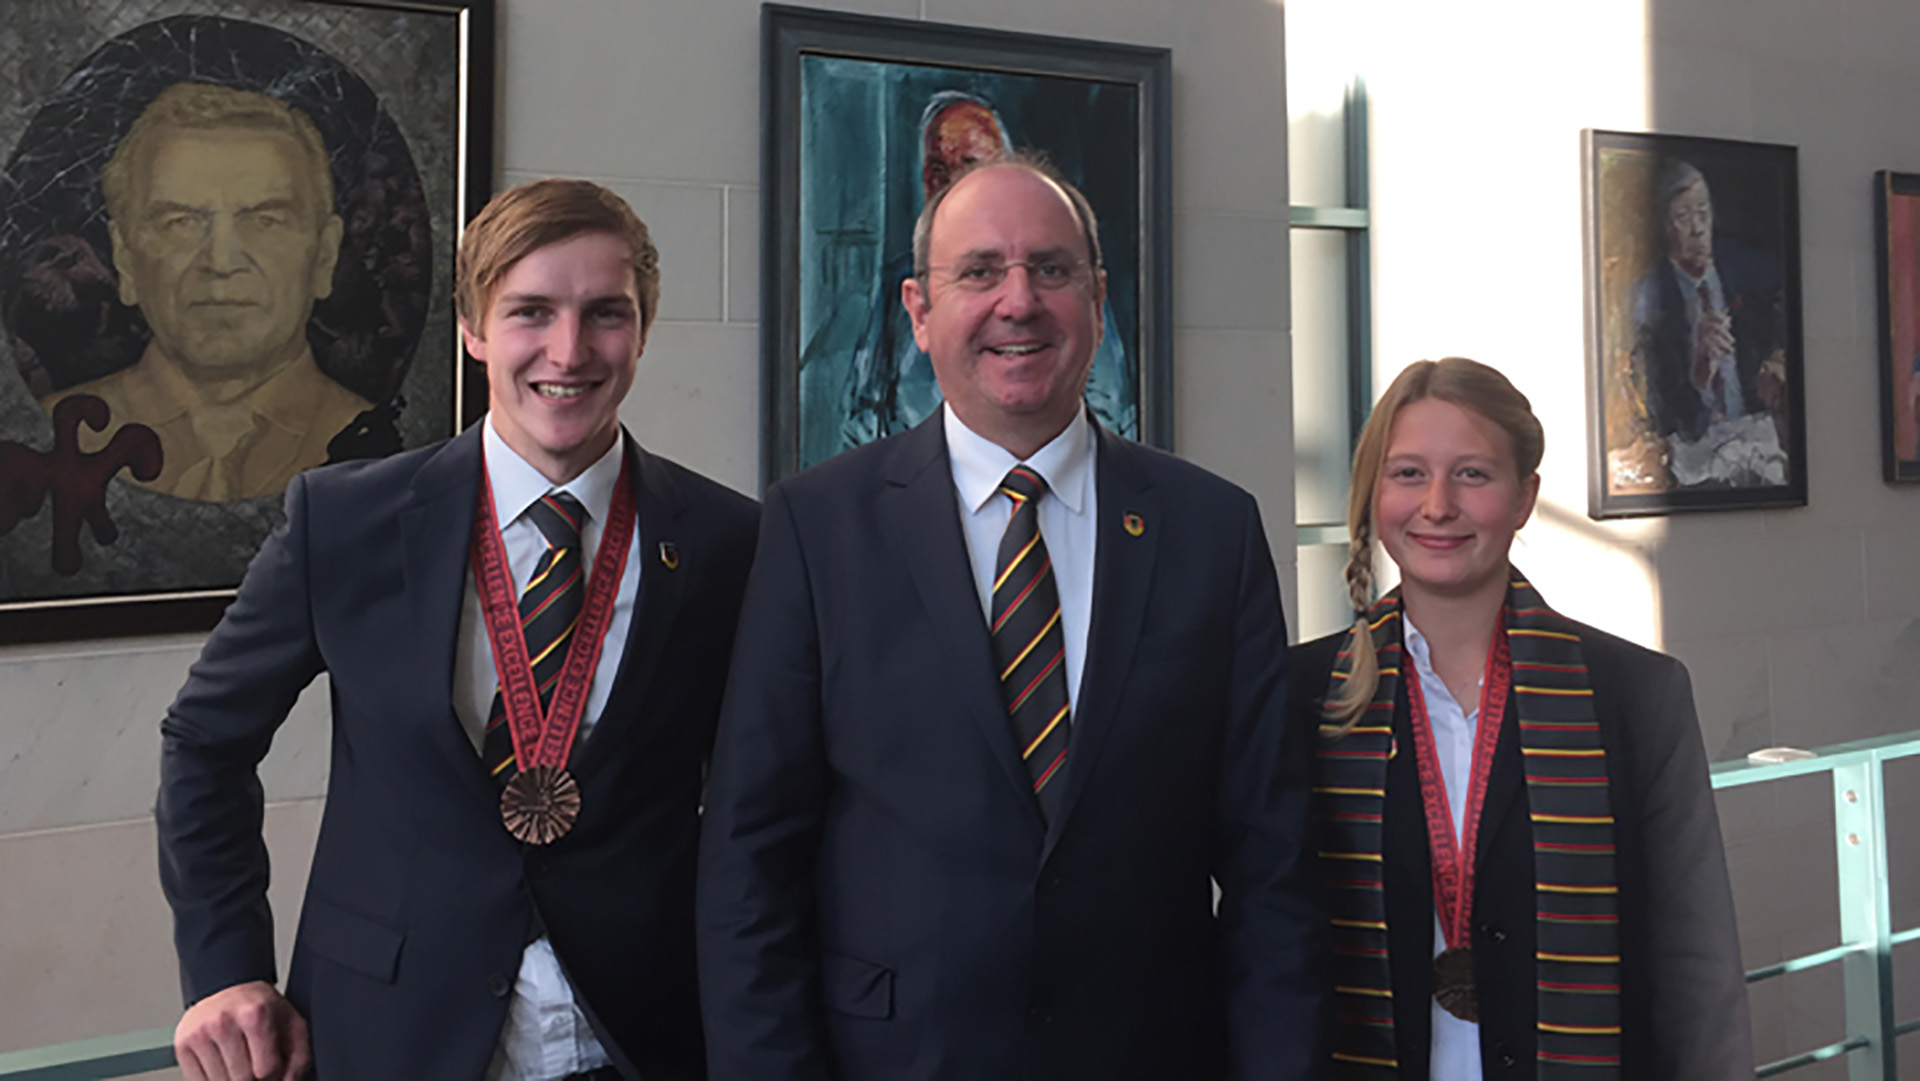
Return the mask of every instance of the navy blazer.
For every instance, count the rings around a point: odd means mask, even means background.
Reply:
[[[287,982],[287,996],[311,1022],[317,1077],[348,1081],[480,1078],[493,1053],[523,949],[540,920],[609,1053],[649,1077],[698,1077],[702,1071],[691,935],[699,793],[755,535],[753,501],[634,446],[642,572],[635,615],[609,703],[569,764],[582,790],[582,815],[571,833],[546,849],[520,845],[500,825],[498,785],[486,775],[451,706],[454,659],[482,453],[478,425],[452,441],[399,456],[302,473],[288,486],[286,524],[266,543],[163,723],[162,779],[157,808],[163,885],[173,907],[184,992],[189,1003],[238,982],[276,978],[257,765],[300,690],[321,671],[329,673],[333,718],[327,798]],[[669,541],[679,553],[677,570],[654,554]]]
[[[1689,676],[1679,661],[1568,619],[1580,636],[1608,767],[1620,903],[1622,1078],[1649,1081],[1747,1081],[1753,1074],[1750,1022],[1729,878]],[[1532,831],[1517,723],[1502,725],[1489,778],[1478,839],[1471,942],[1479,1002],[1484,1077],[1525,1081],[1536,1076],[1537,911]],[[1414,754],[1398,752],[1389,763],[1384,821],[1386,894],[1396,1040],[1401,1077],[1426,1078],[1430,1070],[1434,911],[1431,856]],[[1316,719],[1345,631],[1295,647],[1290,709],[1299,720]],[[1413,747],[1406,681],[1400,681],[1393,724],[1398,748]]]
[[[940,414],[910,432],[845,454],[770,490],[717,747],[701,849],[699,931],[702,993],[714,1081],[1009,1079],[1151,1081],[1310,1077],[1321,1005],[1319,876],[1308,832],[1309,725],[1289,725],[1283,715],[1285,635],[1272,560],[1253,498],[1202,469],[1101,432],[1092,616],[1059,813],[1043,820],[1015,749],[963,536]]]

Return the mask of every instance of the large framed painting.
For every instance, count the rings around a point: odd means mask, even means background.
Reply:
[[[901,283],[911,272],[912,227],[927,198],[966,162],[1009,149],[1039,151],[1088,197],[1097,218],[1108,284],[1102,331],[1086,393],[1095,418],[1111,431],[1163,447],[1171,445],[1170,54],[1167,50],[825,12],[770,4],[763,7],[763,479],[768,483],[858,445],[908,429],[938,409],[942,398],[927,357],[916,345],[901,297]]]
[[[284,488],[301,469],[423,446],[456,432],[466,380],[449,299],[457,231],[491,191],[492,0],[404,0],[346,3],[293,0],[10,0],[0,87],[0,453],[0,643],[206,629],[217,619],[262,541],[281,521]]]
[[[1920,175],[1881,171],[1874,176],[1879,308],[1881,415],[1883,476],[1887,482],[1920,483]]]
[[[1797,158],[1795,147],[1704,138],[1588,130],[1583,133],[1589,404],[1589,514],[1595,518],[1806,505],[1807,489]]]

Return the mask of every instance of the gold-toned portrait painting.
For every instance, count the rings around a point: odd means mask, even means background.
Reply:
[[[1793,147],[1688,137],[1592,131],[1583,135],[1590,410],[1589,514],[1601,518],[1805,504],[1804,366],[1800,317],[1797,156]]]
[[[21,76],[0,86],[0,141],[7,149],[0,191],[0,642],[125,634],[210,626],[266,535],[281,521],[281,498],[302,469],[395,454],[454,434],[463,387],[450,303],[455,236],[488,189],[487,109],[491,47],[491,9],[484,3],[341,4],[311,0],[239,3],[234,0],[21,0],[9,7],[20,55],[0,59]]]

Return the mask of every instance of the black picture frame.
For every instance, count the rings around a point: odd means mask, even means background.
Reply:
[[[1920,483],[1920,368],[1920,259],[1920,175],[1883,170],[1874,175],[1874,202],[1878,311],[1880,409],[1883,479],[1890,483]]]
[[[328,439],[333,420],[311,427],[329,461],[376,456],[445,439],[471,420],[475,371],[462,355],[450,304],[457,234],[492,194],[495,28],[493,0],[162,0],[17,0],[8,7],[22,55],[0,59],[17,76],[0,93],[0,131],[0,320],[0,644],[204,631],[217,623],[260,543],[282,520],[283,475],[308,464],[299,454],[239,487],[225,477],[192,493],[165,488],[160,437],[129,414],[154,398],[137,380],[108,381],[143,365],[156,332],[122,281],[99,177],[135,120],[167,89],[189,82],[267,95],[290,107],[319,136],[341,226],[329,285],[307,294],[313,309],[303,331],[313,380],[360,413]],[[267,408],[256,387],[240,397],[261,427]],[[193,421],[208,414],[186,405],[175,415]],[[251,469],[210,462],[205,471]]]
[[[1688,136],[1589,130],[1582,132],[1589,457],[1589,516],[1597,519],[1806,505],[1807,485],[1797,149],[1791,146]]]
[[[1100,418],[1103,370],[1134,391],[1107,396],[1141,441],[1166,449],[1172,446],[1171,59],[1170,50],[764,4],[762,10],[763,91],[762,278],[762,484],[767,485],[848,446],[910,426],[911,408],[873,407],[857,386],[863,378],[891,399],[906,379],[856,368],[859,357],[882,356],[912,343],[872,345],[900,337],[885,324],[899,306],[896,274],[922,195],[921,134],[914,120],[935,93],[960,91],[989,101],[1002,135],[1017,149],[1039,149],[1087,194],[1097,214],[1109,273],[1106,350],[1131,350],[1110,364],[1097,354],[1089,390]],[[844,228],[818,228],[803,239],[803,219],[819,201],[807,187],[803,147],[820,156],[833,144],[831,182],[846,201],[871,203],[864,220]],[[846,94],[871,98],[869,114],[849,120],[846,109],[802,106],[807,79],[834,79]],[[824,358],[810,363],[803,393],[803,354]],[[831,234],[832,240],[810,249],[813,239]]]

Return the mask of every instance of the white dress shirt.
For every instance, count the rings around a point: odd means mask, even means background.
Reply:
[[[990,624],[998,548],[1012,512],[1012,501],[997,489],[1013,466],[1025,464],[1045,480],[1049,490],[1038,506],[1039,529],[1050,557],[1060,603],[1069,705],[1076,704],[1085,657],[1090,619],[1097,531],[1096,434],[1082,409],[1064,431],[1023,463],[1003,448],[971,431],[943,404],[943,421],[966,546],[985,620]]]
[[[1477,727],[1478,701],[1467,711],[1458,703],[1431,665],[1429,643],[1403,612],[1404,644],[1418,675],[1441,772],[1445,781],[1456,846],[1461,842]],[[1479,1081],[1483,1078],[1479,1026],[1452,1016],[1435,1001],[1431,1002],[1432,1034],[1430,1054],[1430,1081]],[[1436,901],[1433,942],[1436,957],[1447,947]]]
[[[589,1026],[547,937],[543,936],[525,947],[506,1021],[485,1081],[549,1081],[609,1064],[610,1059]],[[561,489],[573,495],[588,513],[581,532],[583,567],[593,567],[622,466],[624,438],[572,482],[556,487],[508,446],[497,433],[489,416],[483,426],[484,461],[516,595],[523,590],[547,542],[525,511],[544,494]],[[497,689],[497,675],[475,580],[469,567],[456,646],[453,698],[455,713],[478,754],[484,743],[486,721]],[[637,528],[576,738],[584,741],[607,704],[633,620],[641,569]]]

